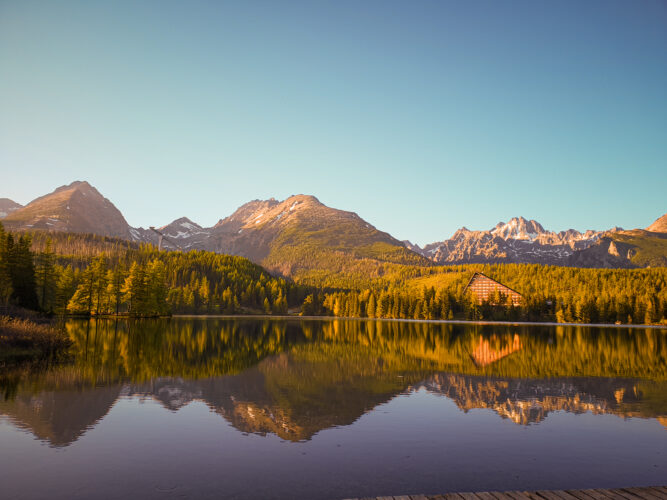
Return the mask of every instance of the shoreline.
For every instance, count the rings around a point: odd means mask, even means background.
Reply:
[[[347,317],[321,316],[276,315],[239,315],[209,314],[205,315],[189,314],[178,314],[170,316],[173,318],[204,318],[241,319],[267,319],[290,320],[341,320],[374,321],[415,323],[448,324],[502,325],[509,326],[568,326],[612,328],[658,329],[667,331],[667,325],[612,324],[602,323],[572,323],[538,322],[488,321],[483,320],[479,321],[467,320],[435,320],[413,319],[389,318],[369,318]]]

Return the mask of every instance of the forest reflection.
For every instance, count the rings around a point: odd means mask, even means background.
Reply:
[[[360,416],[397,395],[422,389],[451,399],[463,412],[483,407],[520,425],[537,424],[554,411],[655,418],[667,423],[667,335],[659,329],[635,329],[550,326],[532,327],[346,320],[175,319],[70,321],[66,326],[73,342],[71,361],[49,366],[17,368],[0,375],[3,394],[0,411],[15,425],[58,447],[73,442],[107,413],[118,397],[140,396],[152,398],[173,412],[193,401],[202,401],[242,432],[274,434],[291,441],[307,440],[322,429],[354,423]]]

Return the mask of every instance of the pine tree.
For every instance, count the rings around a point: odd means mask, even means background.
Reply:
[[[166,283],[166,272],[164,264],[159,260],[155,259],[148,264],[146,274],[146,305],[144,314],[151,315],[163,315],[167,314],[169,310],[167,301],[168,289]]]
[[[94,309],[96,315],[107,312],[108,305],[107,286],[108,288],[107,273],[107,260],[105,256],[101,255],[93,261],[91,265],[94,282],[93,299]]]
[[[36,290],[36,284],[33,254],[31,250],[31,239],[29,235],[22,235],[16,242],[10,233],[6,239],[8,268],[12,283],[13,293],[13,297],[21,307],[36,310],[39,306]]]
[[[11,275],[9,267],[9,257],[7,245],[7,239],[9,235],[5,232],[2,224],[0,222],[0,305],[7,305],[13,294],[14,290],[13,288]]]
[[[93,310],[95,283],[95,274],[92,266],[88,266],[81,276],[81,280],[67,306],[67,311],[76,314],[82,314],[91,315]]]
[[[131,265],[129,273],[124,282],[122,292],[124,295],[124,299],[128,304],[128,311],[131,316],[140,316],[145,314],[147,298],[146,296],[145,275],[145,270],[142,264],[135,261]]]
[[[57,276],[56,294],[54,310],[57,314],[65,314],[68,303],[74,294],[76,290],[74,283],[74,273],[70,265],[65,268],[61,268],[56,272]]]
[[[52,242],[50,238],[47,238],[44,251],[37,254],[36,261],[36,288],[39,304],[41,309],[46,312],[53,312],[55,305],[56,286],[55,261],[55,255],[52,249]]]
[[[366,310],[367,316],[370,318],[375,318],[376,316],[376,302],[375,297],[373,293],[371,293],[368,300],[368,304]]]

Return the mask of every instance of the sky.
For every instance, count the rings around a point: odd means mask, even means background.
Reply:
[[[393,236],[422,244],[450,237],[457,228],[487,229],[516,215],[536,219],[549,230],[645,227],[667,210],[667,2],[655,0],[521,1],[373,0],[302,1],[62,1],[0,0],[0,196],[24,203],[74,180],[87,180],[118,207],[132,226],[164,225],[183,215],[208,227],[251,199],[285,198],[293,194],[312,194],[331,207],[352,211]]]

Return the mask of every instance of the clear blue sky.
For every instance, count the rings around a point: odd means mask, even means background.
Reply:
[[[536,219],[553,230],[645,226],[667,210],[667,1],[541,1],[302,1],[60,1],[0,0],[0,194],[23,203],[73,180],[88,180],[116,204],[132,225],[163,225],[184,214],[202,225],[211,225],[250,199],[312,194],[330,206],[351,210],[398,238],[424,243],[449,237],[460,225],[481,230],[518,215]]]

